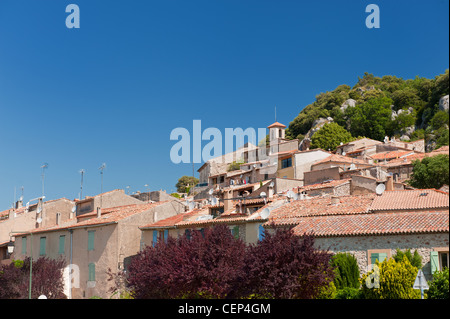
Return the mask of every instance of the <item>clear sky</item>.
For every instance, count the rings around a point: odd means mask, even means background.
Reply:
[[[191,131],[194,118],[202,121],[202,128],[266,127],[274,122],[274,107],[277,106],[277,120],[286,125],[321,92],[332,90],[341,84],[354,85],[366,71],[377,76],[394,75],[405,79],[417,76],[432,78],[449,68],[449,0],[416,1],[346,0],[313,1],[237,0],[159,0],[108,1],[92,0],[0,0],[0,211],[9,208],[14,200],[14,188],[19,198],[23,185],[25,202],[41,194],[41,165],[46,161],[49,165],[45,173],[45,192],[48,199],[78,197],[80,189],[80,169],[85,169],[83,195],[91,196],[100,192],[100,176],[98,168],[104,162],[107,166],[104,172],[104,191],[130,186],[130,192],[146,190],[143,184],[149,184],[151,190],[162,189],[174,192],[178,177],[192,174],[192,164],[173,164],[170,159],[170,148],[176,143],[168,138],[175,127],[183,127]],[[66,5],[76,3],[80,9],[80,29],[66,28]],[[366,28],[366,5],[376,3],[380,9],[380,29]]]

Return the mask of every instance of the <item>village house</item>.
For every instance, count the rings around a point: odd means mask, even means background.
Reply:
[[[371,194],[344,196],[325,196],[294,201],[286,204],[271,212],[268,222],[264,225],[269,231],[273,231],[272,227],[292,227],[295,234],[301,237],[307,234],[313,233],[316,239],[316,245],[322,249],[328,249],[333,252],[347,252],[356,256],[361,274],[367,272],[370,266],[377,260],[381,261],[394,255],[397,248],[403,250],[409,249],[418,251],[422,258],[423,271],[429,281],[433,272],[448,266],[449,238],[449,202],[448,193],[431,189],[429,190],[416,190],[386,191],[380,195]]]
[[[95,212],[83,213],[63,223],[50,227],[35,229],[23,234],[14,234],[15,240],[14,259],[23,259],[32,255],[34,259],[44,256],[54,259],[63,258],[67,265],[73,265],[75,277],[73,284],[69,277],[65,277],[65,292],[68,298],[89,298],[94,296],[109,298],[111,294],[109,290],[114,283],[108,281],[107,273],[110,268],[113,273],[126,269],[129,259],[141,249],[141,234],[138,226],[154,222],[184,212],[185,206],[179,201],[172,201],[145,203],[141,201],[139,204],[131,204],[122,206],[99,209]]]

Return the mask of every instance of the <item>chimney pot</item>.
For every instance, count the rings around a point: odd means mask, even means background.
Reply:
[[[334,205],[339,204],[340,202],[340,200],[338,196],[332,196],[331,199],[331,204]]]
[[[99,207],[97,207],[97,218],[100,218],[101,216],[101,208]]]

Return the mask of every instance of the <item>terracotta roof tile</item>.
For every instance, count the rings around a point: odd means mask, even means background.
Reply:
[[[333,201],[333,197],[329,196],[319,197],[308,199],[293,201],[280,207],[272,211],[268,222],[277,225],[293,225],[297,224],[305,217],[327,215],[346,215],[366,213],[376,195],[372,194],[364,195],[342,196],[337,198],[338,203],[334,204]]]
[[[373,235],[401,234],[449,232],[449,212],[440,212],[428,211],[426,212],[383,213],[353,215],[331,216],[324,216],[304,218],[299,221],[297,226],[293,229],[294,233],[301,236],[307,233],[313,232],[316,237],[350,236]]]
[[[350,163],[359,164],[365,164],[370,165],[365,161],[360,159],[356,159],[354,158],[341,155],[337,154],[333,154],[328,157],[317,162],[312,165],[313,166],[324,163],[331,162],[347,163],[352,164]]]
[[[278,122],[276,122],[272,124],[267,127],[267,128],[271,129],[269,128],[276,127],[281,127],[286,128],[286,126]]]
[[[449,198],[447,193],[435,190],[436,189],[415,189],[413,190],[403,190],[385,191],[382,195],[376,196],[369,210],[375,211],[386,210],[418,210],[422,209],[426,210],[440,208],[449,208]]]

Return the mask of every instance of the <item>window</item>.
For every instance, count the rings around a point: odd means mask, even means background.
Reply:
[[[90,263],[88,266],[88,281],[95,281],[95,265],[94,263]]]
[[[430,254],[430,258],[431,270],[432,274],[437,271],[441,271],[444,267],[449,267],[449,252],[447,251],[431,251]]]
[[[40,240],[40,251],[39,255],[42,256],[44,256],[46,253],[46,237],[41,237]]]
[[[58,253],[60,254],[64,254],[65,248],[65,235],[61,235],[59,238],[59,248]]]
[[[292,159],[291,157],[289,158],[283,159],[281,162],[282,169],[287,168],[292,166]]]
[[[168,239],[169,233],[168,234],[169,230],[167,229],[165,230],[164,229],[163,235],[164,241],[166,244]]]
[[[27,239],[26,237],[22,237],[22,254],[26,254],[27,250]]]
[[[378,260],[379,263],[383,262],[387,257],[387,253],[371,253],[371,259],[370,257],[371,264],[376,264],[376,260]]]
[[[94,243],[95,235],[95,231],[88,231],[88,251],[94,250]]]

